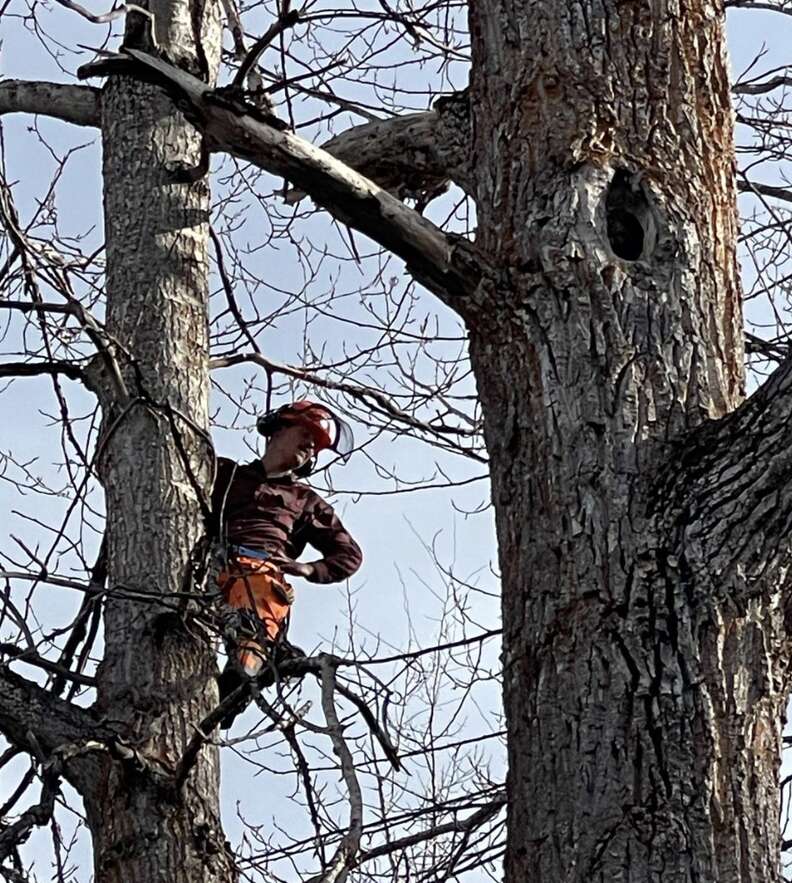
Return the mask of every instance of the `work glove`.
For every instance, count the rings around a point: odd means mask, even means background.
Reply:
[[[284,574],[298,576],[309,580],[314,574],[314,564],[307,562],[298,562],[284,556],[273,556],[269,560]]]
[[[287,583],[278,581],[273,578],[273,589],[278,598],[288,605],[292,605],[295,600],[295,593],[293,588]]]

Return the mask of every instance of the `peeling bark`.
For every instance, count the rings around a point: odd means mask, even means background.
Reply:
[[[485,279],[479,299],[490,307],[469,321],[472,357],[484,413],[503,575],[505,698],[509,735],[507,883],[531,879],[581,881],[770,881],[778,878],[777,774],[789,655],[782,599],[788,561],[786,526],[792,506],[758,479],[763,462],[782,483],[791,477],[778,433],[789,407],[778,397],[777,430],[759,428],[759,398],[742,407],[743,350],[737,265],[732,123],[722,15],[707,1],[652,3],[477,0],[472,5],[474,72],[471,87],[480,247],[502,274],[497,285]],[[757,526],[777,502],[772,525]]]

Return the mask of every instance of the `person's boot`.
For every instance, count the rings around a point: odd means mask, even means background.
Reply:
[[[221,703],[237,689],[246,683],[247,677],[239,671],[235,664],[229,662],[218,677],[219,699]],[[230,728],[237,716],[245,710],[249,700],[249,694],[245,691],[237,701],[226,713],[220,722],[220,729],[225,730]]]

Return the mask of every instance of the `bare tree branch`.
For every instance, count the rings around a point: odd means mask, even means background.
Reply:
[[[756,354],[760,355],[764,358],[780,363],[790,356],[790,345],[788,342],[779,340],[765,340],[751,333],[746,332],[746,352],[750,354]]]
[[[432,435],[445,435],[467,437],[477,437],[478,428],[469,428],[446,424],[439,421],[427,422],[421,421],[397,407],[390,398],[379,390],[345,382],[337,381],[299,367],[291,366],[272,361],[259,353],[246,353],[213,359],[210,363],[210,368],[215,369],[230,367],[246,363],[254,363],[274,374],[280,374],[302,380],[316,386],[341,392],[382,413],[397,422]],[[465,451],[469,456],[481,462],[487,462],[485,458],[471,451]]]
[[[341,684],[336,683],[336,690],[357,707],[372,733],[377,740],[394,770],[400,771],[402,767],[397,751],[390,741],[387,735],[380,726],[375,716],[363,700]]]
[[[130,12],[136,12],[152,20],[152,22],[154,17],[152,13],[144,7],[131,3],[115,5],[106,13],[95,14],[73,0],[57,0],[58,3],[68,9],[77,13],[90,22],[96,24],[106,24],[111,22],[120,17],[124,16]]]
[[[45,82],[14,80],[0,81],[0,115],[19,112],[44,115],[82,126],[100,126],[101,91],[93,87]]]
[[[725,0],[724,4],[724,8],[733,8],[750,9],[780,13],[786,15],[792,15],[792,8],[770,2],[762,2],[762,0]]]
[[[122,374],[114,354],[113,342],[109,340],[103,328],[77,300],[68,295],[68,305],[50,305],[37,298],[35,302],[30,304],[4,300],[0,302],[0,308],[24,311],[68,312],[77,318],[83,326],[88,336],[97,348],[99,360],[105,369],[110,381],[114,387],[120,402],[128,401],[128,394]],[[21,227],[10,187],[0,175],[0,221],[26,264],[27,262],[27,239]],[[89,386],[100,392],[99,373],[94,371],[95,377],[87,382]],[[88,379],[88,372],[84,372],[83,378]],[[30,266],[25,271],[31,273]]]
[[[24,649],[3,641],[0,645],[0,653],[15,661],[24,662],[47,671],[58,674],[62,677],[84,686],[95,686],[94,678],[71,671],[59,664],[43,657],[31,649]]]
[[[470,833],[480,827],[500,812],[506,804],[507,798],[504,792],[466,818],[444,823],[420,832],[397,839],[370,850],[360,853],[353,866],[357,867],[368,861],[393,853],[411,846],[443,836],[449,833]]]
[[[55,696],[37,685],[6,669],[0,669],[0,731],[11,744],[36,756],[42,753],[46,756],[66,744],[78,743],[88,737],[97,738],[97,721],[89,712]]]
[[[463,311],[465,297],[473,294],[486,268],[476,248],[464,238],[449,236],[378,186],[336,160],[329,154],[289,132],[280,131],[259,116],[256,107],[228,101],[219,93],[208,90],[202,81],[162,60],[131,48],[127,53],[161,75],[166,83],[183,99],[179,106],[205,133],[210,149],[229,153],[293,182],[340,221],[358,230],[403,259],[412,275],[454,309]]]
[[[778,586],[760,576],[777,571],[788,552],[788,525],[792,519],[792,452],[787,441],[792,410],[792,361],[787,360],[776,369],[767,382],[737,409],[716,422],[706,423],[681,442],[657,484],[655,507],[662,514],[685,567],[699,574],[713,574],[712,593],[728,594],[738,604],[758,591],[769,591]],[[783,580],[785,569],[781,567],[779,579]]]
[[[338,717],[334,702],[335,682],[335,667],[333,658],[324,654],[320,657],[322,706],[325,716],[329,735],[333,745],[333,751],[339,759],[342,773],[348,792],[350,807],[349,826],[325,872],[311,879],[310,883],[345,883],[349,870],[358,852],[363,828],[363,799],[352,756],[343,735],[343,728]]]
[[[58,789],[59,780],[56,773],[50,770],[44,774],[41,796],[38,804],[31,807],[23,813],[17,821],[5,828],[0,835],[0,862],[4,861],[13,850],[26,841],[34,827],[41,826],[47,823],[52,816]]]
[[[792,85],[792,77],[786,76],[777,76],[763,82],[755,82],[737,83],[732,86],[732,93],[740,95],[755,95],[767,93],[777,88]]]
[[[244,34],[244,30],[242,24],[238,7],[235,0],[222,0],[222,4],[226,18],[226,22],[232,37],[235,56],[239,62],[244,60],[246,53]]]
[[[243,61],[232,82],[232,88],[241,89],[248,75],[253,69],[261,55],[270,44],[277,36],[296,24],[299,20],[300,15],[298,10],[288,10],[284,9],[284,13],[275,21],[260,39],[256,41]]]
[[[73,380],[85,380],[83,370],[78,364],[71,362],[54,360],[40,363],[30,362],[9,362],[0,364],[0,377],[28,377],[46,375],[61,375]]]
[[[759,183],[744,179],[738,180],[738,189],[743,192],[760,194],[778,199],[787,202],[792,202],[792,189]]]
[[[213,731],[226,715],[250,694],[252,686],[248,683],[243,683],[233,691],[221,702],[198,724],[194,726],[195,731],[182,756],[175,768],[173,776],[174,787],[177,791],[182,787],[197,759],[199,752],[211,737]]]

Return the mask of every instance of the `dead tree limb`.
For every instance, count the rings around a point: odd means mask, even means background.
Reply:
[[[472,169],[469,139],[469,101],[466,91],[436,100],[432,110],[374,121],[353,127],[337,135],[322,145],[322,149],[368,178],[400,199],[410,198],[425,201],[442,192],[451,181],[470,194],[474,193],[475,177]],[[294,189],[287,193],[286,202],[295,203],[305,196],[304,192]]]
[[[293,182],[338,220],[363,233],[404,260],[411,275],[436,294],[453,309],[464,312],[467,300],[476,292],[481,276],[489,270],[474,245],[464,238],[448,235],[372,182],[333,158],[330,154],[289,132],[281,131],[260,115],[257,108],[230,101],[220,93],[207,89],[204,82],[162,60],[131,48],[127,53],[149,70],[156,72],[177,98],[180,108],[205,135],[210,150],[229,153]]]

